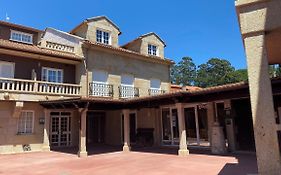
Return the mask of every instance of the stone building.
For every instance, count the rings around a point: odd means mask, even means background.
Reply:
[[[31,151],[72,150],[77,151],[79,156],[87,156],[91,150],[109,145],[119,148],[127,152],[138,147],[148,146],[161,147],[176,147],[180,156],[188,156],[190,148],[203,149],[209,149],[215,154],[224,154],[228,151],[256,151],[254,132],[248,84],[244,82],[208,88],[181,87],[170,84],[170,67],[174,62],[164,57],[164,51],[166,44],[158,35],[152,32],[140,36],[120,47],[119,42],[120,28],[105,16],[86,19],[70,32],[60,31],[49,27],[43,31],[20,25],[0,21],[0,147],[0,154],[5,154]],[[275,78],[272,82],[274,98],[274,111],[279,114],[279,98],[281,81]]]

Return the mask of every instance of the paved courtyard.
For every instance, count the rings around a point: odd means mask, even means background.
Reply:
[[[79,158],[73,153],[54,152],[44,153],[32,153],[8,155],[0,155],[0,175],[41,175],[45,174],[58,175],[115,175],[128,175],[132,174],[137,175],[168,175],[175,174],[184,175],[188,174],[203,175],[231,175],[256,174],[257,170],[256,159],[254,155],[244,154],[224,156],[217,156],[199,153],[192,153],[187,157],[180,157],[170,152],[164,154],[160,152],[156,153],[152,151],[142,151],[134,151],[130,153],[114,152],[98,154],[93,154],[86,158]]]

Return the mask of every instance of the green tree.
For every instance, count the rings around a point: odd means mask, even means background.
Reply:
[[[194,85],[194,82],[196,78],[196,66],[193,61],[192,58],[188,57],[183,57],[181,61],[174,65],[171,69],[171,79],[172,83],[180,85]]]
[[[211,58],[207,63],[199,65],[198,68],[197,72],[197,76],[196,80],[195,85],[201,87],[207,87],[221,85],[234,82],[233,81],[232,77],[231,79],[231,75],[235,70],[235,69],[231,64],[229,61],[223,59],[215,58]]]
[[[232,83],[244,81],[248,81],[248,78],[247,69],[237,69],[239,70],[235,70],[234,72],[229,73],[228,77],[230,78],[230,82]]]

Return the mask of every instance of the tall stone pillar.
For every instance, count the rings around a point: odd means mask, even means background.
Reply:
[[[214,112],[215,116],[213,126],[212,124],[212,128],[211,137],[212,135],[211,144],[211,152],[214,154],[225,154],[226,152],[226,144],[224,135],[223,131],[223,127],[221,127],[218,119],[218,115],[216,111],[214,110],[214,106],[212,106],[216,104],[212,103],[211,103],[208,109],[212,111],[208,112],[208,114],[214,115],[210,113],[213,112]]]
[[[275,121],[271,83],[268,72],[268,64],[267,53],[265,43],[265,34],[262,32],[253,36],[246,37],[244,40],[246,53],[247,57],[248,71],[250,94],[253,123],[255,139],[256,151],[259,174],[269,174],[273,175],[277,174],[281,174],[281,170],[280,151],[278,145],[278,141]]]
[[[50,111],[48,109],[44,109],[44,113],[45,117],[44,115],[45,120],[44,125],[44,136],[42,150],[45,151],[50,151],[50,143],[49,139],[50,127]]]
[[[177,103],[176,105],[178,114],[178,121],[179,129],[180,143],[178,153],[179,156],[185,156],[189,155],[189,150],[187,148],[187,143],[186,132],[185,123],[184,108],[182,104],[181,103]]]
[[[128,109],[124,109],[126,110],[123,110],[124,122],[123,127],[124,125],[124,139],[123,152],[130,152],[130,114],[129,116],[130,112]]]
[[[214,104],[213,102],[209,102],[208,104],[207,102],[207,110],[208,126],[208,137],[210,144],[211,147],[212,145],[212,128],[215,121],[215,113]]]
[[[81,157],[87,157],[86,140],[86,132],[87,116],[87,109],[81,109],[79,110],[80,118],[80,124],[79,141],[79,147],[78,156]]]

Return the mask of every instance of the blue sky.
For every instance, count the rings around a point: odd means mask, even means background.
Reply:
[[[65,31],[69,31],[81,22],[85,18],[102,15],[106,15],[120,27],[122,34],[119,39],[121,45],[133,39],[142,34],[154,31],[166,42],[165,56],[172,59],[177,62],[184,56],[191,56],[197,65],[204,63],[210,58],[214,57],[227,59],[237,68],[246,68],[246,61],[234,5],[234,0],[217,0],[213,1],[207,0],[196,1],[184,0],[143,0],[139,1],[129,0],[82,0],[78,1],[74,0],[50,0],[46,1],[30,0],[0,0],[0,19],[4,20],[7,12],[11,22],[17,23],[41,29],[48,27],[53,27]]]

